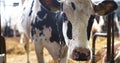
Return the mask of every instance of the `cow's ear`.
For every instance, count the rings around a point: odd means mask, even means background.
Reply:
[[[39,0],[42,5],[46,8],[51,11],[55,11],[59,9],[60,7],[60,2],[59,2],[56,0]]]
[[[102,1],[104,2],[100,3],[99,4],[94,6],[94,9],[97,14],[98,12],[98,15],[105,15],[110,13],[117,9],[118,7],[117,3],[113,1]]]

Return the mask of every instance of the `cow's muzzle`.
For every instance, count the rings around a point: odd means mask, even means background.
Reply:
[[[75,48],[73,51],[72,55],[72,59],[78,61],[88,61],[90,58],[91,57],[90,50],[85,48]]]

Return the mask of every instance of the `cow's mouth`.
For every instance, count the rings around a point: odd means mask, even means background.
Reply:
[[[89,49],[81,48],[75,48],[77,49],[73,50],[72,57],[73,60],[80,61],[88,61],[90,58],[90,50]]]

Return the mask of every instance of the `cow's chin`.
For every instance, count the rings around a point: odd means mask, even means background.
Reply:
[[[75,48],[72,53],[72,54],[71,58],[76,61],[86,61],[90,60],[91,56],[91,53],[89,49],[83,48]]]

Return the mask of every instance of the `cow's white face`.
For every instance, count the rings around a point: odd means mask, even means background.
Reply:
[[[63,32],[65,39],[66,42],[68,46],[69,50],[68,51],[71,58],[72,56],[72,59],[77,60],[88,60],[90,57],[90,53],[88,41],[87,36],[87,29],[88,21],[90,16],[93,12],[93,9],[91,1],[87,0],[67,0],[69,1],[65,1],[63,4],[63,10],[65,13],[68,19],[72,25],[72,39],[69,39],[67,35],[67,28],[68,30],[67,23],[69,22],[65,21],[63,24]]]

